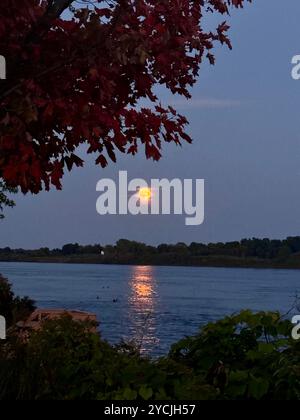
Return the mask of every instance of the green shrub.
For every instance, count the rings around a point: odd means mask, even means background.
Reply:
[[[220,398],[233,400],[238,399],[249,400],[272,399],[280,400],[299,399],[300,383],[300,343],[291,338],[292,325],[289,321],[282,319],[279,313],[267,313],[263,312],[255,314],[249,311],[244,311],[239,314],[206,326],[197,336],[184,339],[172,347],[170,358],[191,368],[195,375],[201,375],[205,376],[207,383],[214,386],[220,393]]]
[[[11,285],[7,279],[3,278],[0,273],[0,314],[6,318],[7,326],[10,327],[19,321],[27,318],[35,309],[35,305],[33,301],[27,297],[21,298],[14,295]]]

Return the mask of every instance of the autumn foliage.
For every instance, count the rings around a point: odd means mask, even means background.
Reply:
[[[88,153],[94,153],[97,164],[105,167],[110,159],[116,162],[116,151],[135,155],[141,145],[145,148],[146,158],[160,159],[163,142],[180,144],[184,141],[192,141],[185,131],[187,120],[171,107],[163,107],[154,92],[155,85],[163,85],[173,93],[190,98],[188,89],[195,84],[203,59],[207,59],[214,64],[213,47],[218,42],[231,46],[227,33],[229,26],[223,22],[214,30],[203,30],[203,17],[210,12],[227,15],[230,7],[242,7],[246,0],[141,0],[95,1],[87,7],[69,0],[0,0],[0,54],[7,58],[7,80],[0,82],[0,177],[11,187],[21,186],[22,191],[36,193],[53,185],[59,189],[64,171],[84,164],[76,149],[82,144],[86,144]]]

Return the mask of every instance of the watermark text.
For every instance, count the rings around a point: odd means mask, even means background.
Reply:
[[[185,224],[188,226],[198,226],[203,224],[205,211],[204,200],[205,181],[201,179],[194,180],[190,179],[181,180],[177,179],[170,180],[166,179],[152,179],[150,183],[142,179],[138,179],[128,180],[128,175],[126,171],[120,171],[118,184],[113,179],[103,179],[98,182],[96,190],[101,193],[96,204],[96,210],[99,215],[172,215],[186,215]]]
[[[6,60],[4,56],[0,55],[0,80],[5,80],[6,78]]]
[[[297,81],[300,80],[300,55],[296,55],[292,57],[292,61],[291,62],[293,66],[291,74],[292,78]]]
[[[0,316],[0,340],[5,340],[6,338],[6,321],[4,317],[2,316]]]
[[[295,326],[292,331],[292,338],[295,340],[300,340],[300,315],[297,315],[293,317],[292,322]]]

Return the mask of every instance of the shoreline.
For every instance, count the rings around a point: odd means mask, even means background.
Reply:
[[[94,256],[85,259],[75,256],[70,258],[62,257],[51,257],[47,258],[43,257],[18,258],[5,257],[7,258],[0,258],[0,263],[28,263],[51,264],[58,264],[95,265],[104,265],[127,266],[146,266],[169,267],[182,267],[205,268],[228,268],[253,269],[300,270],[300,263],[278,262],[274,262],[262,260],[229,260],[225,261],[221,259],[217,260],[218,259],[205,259],[195,262],[178,262],[166,261],[164,262],[153,259],[152,261],[139,259],[133,260],[131,259],[119,261],[113,259],[103,260],[105,259],[100,260]]]

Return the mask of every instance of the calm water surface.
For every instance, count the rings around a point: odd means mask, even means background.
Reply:
[[[12,263],[0,263],[0,272],[12,282],[15,293],[22,296],[27,295],[34,299],[39,307],[50,308],[77,309],[96,313],[100,324],[102,336],[112,343],[117,343],[122,339],[134,339],[142,344],[143,351],[158,356],[167,352],[171,344],[188,335],[196,333],[201,325],[246,308],[254,310],[279,310],[285,313],[290,309],[300,288],[300,270],[267,270],[177,267],[161,267],[81,265]]]

